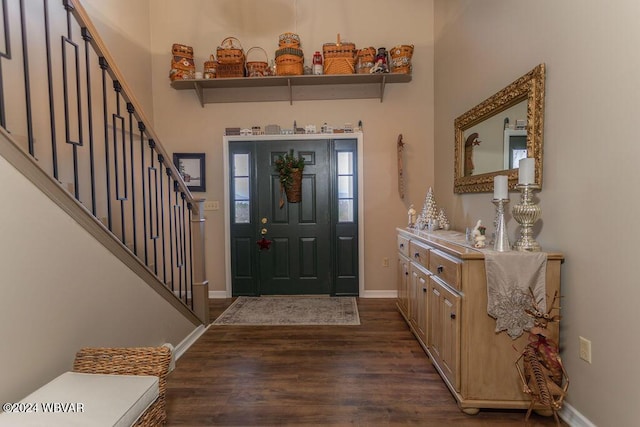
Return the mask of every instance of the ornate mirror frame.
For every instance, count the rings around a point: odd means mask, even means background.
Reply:
[[[545,79],[545,64],[540,64],[532,70],[495,94],[454,120],[455,136],[454,193],[493,192],[493,180],[496,175],[508,175],[508,189],[514,189],[518,182],[518,168],[485,173],[477,175],[463,176],[465,147],[464,131],[480,123],[523,100],[527,100],[527,157],[535,158],[535,183],[542,186],[542,178],[543,136]]]

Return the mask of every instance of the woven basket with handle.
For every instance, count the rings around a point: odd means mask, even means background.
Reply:
[[[375,63],[376,49],[373,47],[366,47],[368,48],[358,49],[356,57],[356,74],[369,74]]]
[[[239,40],[234,37],[226,37],[217,49],[217,60],[219,64],[244,64],[245,60],[244,52]]]
[[[262,77],[270,75],[268,60],[268,56],[266,52],[263,48],[259,47],[252,47],[247,50],[246,57],[246,77]],[[252,52],[257,52],[261,52],[265,60],[263,61],[254,60],[255,58],[255,53],[254,53],[253,58],[250,58]]]
[[[347,42],[342,42],[340,39],[340,33],[337,36],[337,43],[326,43],[323,45],[324,67],[324,74],[352,74],[355,72],[356,52],[355,44]]]

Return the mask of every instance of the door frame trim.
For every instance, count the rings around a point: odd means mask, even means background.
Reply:
[[[223,136],[223,143],[224,211],[225,259],[225,290],[227,299],[232,297],[230,230],[229,157],[229,143],[237,141],[273,141],[302,140],[332,140],[357,139],[358,195],[358,255],[359,293],[361,297],[365,295],[364,284],[364,195],[363,162],[363,132],[354,132],[339,134],[310,134],[276,135],[238,136]]]

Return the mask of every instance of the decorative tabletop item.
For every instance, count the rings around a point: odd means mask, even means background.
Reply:
[[[445,213],[444,209],[441,208],[437,218],[438,220],[439,225],[441,229],[448,230],[450,229],[450,223]]]
[[[415,227],[416,221],[416,215],[417,213],[415,209],[413,204],[411,204],[409,209],[408,212],[408,227],[411,228]]]
[[[275,163],[275,168],[279,175],[281,191],[279,207],[282,208],[284,205],[284,200],[282,193],[285,192],[289,203],[297,203],[301,201],[301,193],[302,175],[305,165],[304,157],[294,155],[294,151],[292,148],[287,154],[279,156]]]
[[[437,220],[437,207],[434,194],[432,188],[430,187],[427,193],[423,207],[420,215],[418,219],[418,224],[420,229],[425,229],[429,224],[433,220]]]
[[[541,215],[541,209],[533,200],[533,192],[542,188],[535,183],[534,172],[534,158],[525,158],[520,160],[519,167],[519,182],[516,188],[521,191],[521,202],[512,208],[512,213],[514,218],[521,226],[521,235],[514,245],[514,248],[519,251],[524,251],[537,252],[541,250],[539,243],[533,238],[533,226]]]
[[[486,245],[486,238],[485,233],[487,228],[483,226],[481,220],[478,220],[475,227],[472,231],[472,235],[474,240],[474,246],[477,248],[484,248]]]
[[[506,226],[504,216],[504,205],[509,202],[508,193],[508,177],[505,175],[499,175],[494,177],[494,195],[493,202],[496,206],[495,233],[494,250],[501,252],[509,251],[511,248],[506,230]]]

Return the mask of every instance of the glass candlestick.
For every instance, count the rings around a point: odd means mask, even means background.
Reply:
[[[496,206],[496,216],[495,225],[496,229],[495,233],[494,248],[495,251],[502,252],[510,251],[511,249],[506,229],[506,226],[504,218],[504,205],[509,202],[509,199],[493,199],[492,201]]]
[[[521,200],[519,204],[513,206],[512,212],[514,219],[521,225],[521,235],[514,245],[514,249],[521,251],[537,252],[541,250],[539,243],[533,238],[533,233],[532,229],[534,224],[541,217],[541,210],[539,206],[532,201],[534,190],[539,190],[540,186],[536,184],[519,184],[515,187],[521,192]]]

